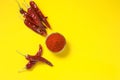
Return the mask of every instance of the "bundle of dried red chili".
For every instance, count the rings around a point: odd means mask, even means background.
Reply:
[[[46,27],[50,28],[50,26],[47,20],[47,17],[45,17],[34,1],[30,1],[30,7],[26,10],[28,11],[22,10],[24,9],[20,7],[20,13],[23,14],[23,15],[25,19],[24,21],[25,25],[35,32],[43,36],[46,36],[47,35],[46,28]]]

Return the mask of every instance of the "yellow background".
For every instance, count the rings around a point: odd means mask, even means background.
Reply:
[[[15,0],[0,0],[0,79],[3,80],[120,80],[120,1],[118,0],[35,0],[35,1],[38,5],[42,11],[48,18],[49,23],[51,24],[52,30],[47,29],[48,33],[49,34],[54,32],[58,32],[64,35],[66,39],[67,43],[65,50],[60,54],[56,54],[49,51],[46,46],[45,43],[45,37],[43,37],[35,33],[31,30],[26,27],[23,22],[24,18],[20,15],[19,10],[19,8]],[[32,70],[19,73],[18,71],[24,67],[28,61],[22,56],[17,53],[16,50],[20,51],[24,54],[29,54],[33,55],[38,51],[39,45],[40,43],[43,47],[43,56],[54,64],[54,68],[42,63],[38,63]],[[19,0],[20,3],[22,7],[27,8],[23,5],[24,1],[25,0]],[[27,3],[29,3],[29,0],[26,0]]]

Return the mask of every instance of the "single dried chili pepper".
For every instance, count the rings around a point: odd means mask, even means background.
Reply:
[[[50,27],[51,29],[50,25],[46,19],[47,17],[46,18],[38,7],[36,3],[34,1],[30,1],[30,6],[32,7],[39,17],[49,29]]]

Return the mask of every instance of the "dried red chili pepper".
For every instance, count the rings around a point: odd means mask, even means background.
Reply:
[[[25,25],[31,29],[35,32],[44,36],[48,35],[46,34],[46,30],[40,28],[30,22],[29,20],[25,19],[24,21]]]
[[[47,37],[46,41],[46,45],[50,51],[55,52],[60,52],[64,47],[66,43],[66,41],[64,37],[65,36],[63,36],[59,33],[53,33]]]
[[[39,16],[40,20],[44,22],[45,25],[49,28],[51,28],[50,25],[46,19],[47,17],[46,18],[38,7],[36,3],[34,1],[30,1],[30,5],[37,14]]]
[[[36,63],[36,61],[30,61],[27,63],[25,68],[27,69],[31,69]]]
[[[53,66],[53,64],[49,61],[41,56],[42,54],[42,46],[40,44],[39,49],[39,51],[35,54],[37,55],[32,56],[34,55],[26,55],[25,58],[29,61],[26,65],[26,69],[30,69],[38,62],[43,62],[51,66]]]
[[[30,7],[30,9],[29,7],[27,12],[29,15],[33,20],[36,24],[38,26],[42,28],[42,29],[45,28],[43,29],[47,28],[43,25],[35,11]]]
[[[27,13],[24,9],[23,11],[23,8],[21,8],[19,3],[17,2],[19,6],[20,10],[20,13],[23,14],[24,18],[25,18],[24,22],[26,26],[27,26],[34,31],[39,34],[45,36],[47,35],[46,29],[44,28],[46,28],[42,22],[41,23],[40,19],[36,13],[31,7],[29,8],[28,9]]]

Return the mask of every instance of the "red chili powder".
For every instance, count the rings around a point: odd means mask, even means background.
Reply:
[[[46,40],[46,44],[49,50],[53,52],[57,52],[61,51],[64,47],[66,43],[66,41],[64,37],[65,36],[63,36],[59,33],[52,33],[52,34],[48,36]]]

